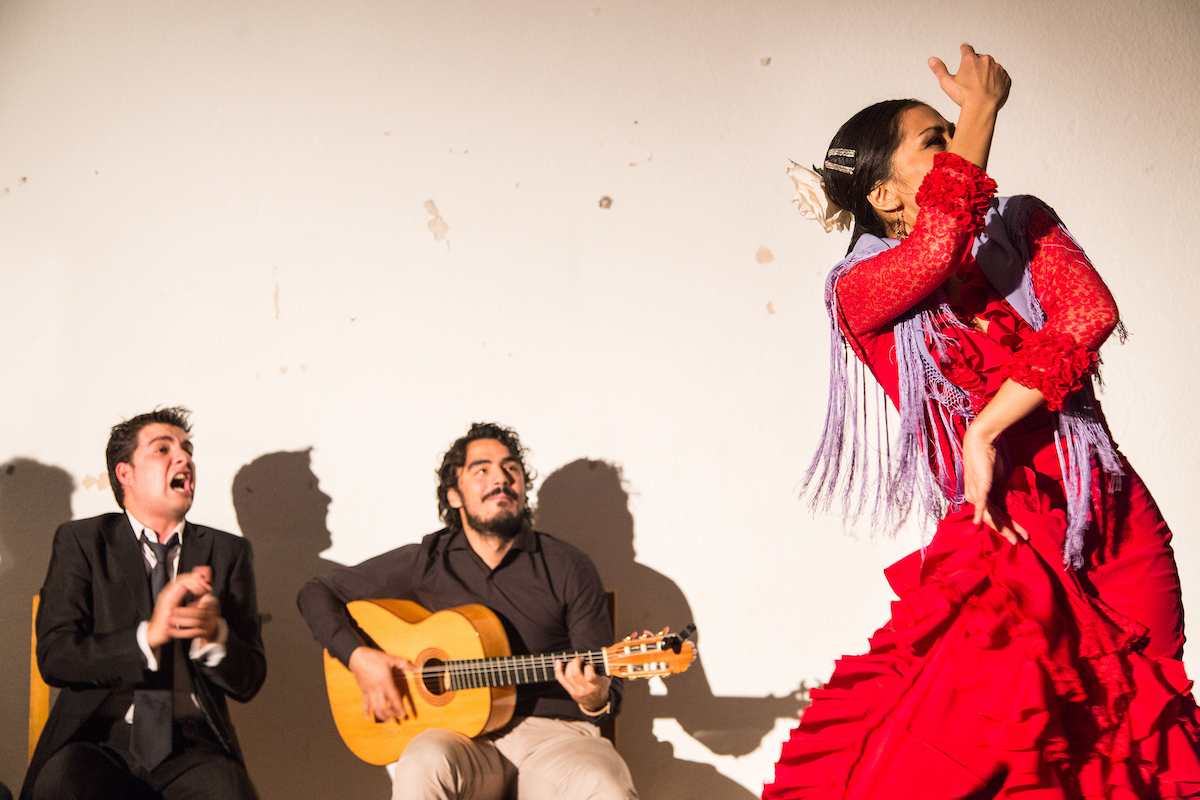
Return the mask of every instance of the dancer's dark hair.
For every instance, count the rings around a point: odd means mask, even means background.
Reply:
[[[827,157],[830,162],[853,169],[852,175],[826,167],[823,172],[826,193],[830,201],[853,214],[855,222],[848,253],[863,233],[870,233],[884,239],[887,235],[886,225],[867,198],[871,190],[892,177],[893,156],[901,141],[900,118],[906,110],[926,104],[914,99],[880,101],[860,111],[843,124],[830,142],[829,150],[841,149],[854,151],[854,156],[831,155]]]

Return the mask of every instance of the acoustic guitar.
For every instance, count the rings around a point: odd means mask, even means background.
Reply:
[[[450,729],[472,738],[498,729],[509,723],[515,706],[517,685],[555,681],[554,661],[568,662],[580,656],[600,674],[626,678],[646,678],[684,672],[697,655],[693,643],[684,640],[696,630],[691,624],[680,634],[643,635],[600,650],[512,656],[502,624],[492,611],[474,603],[431,614],[417,603],[400,600],[377,599],[350,602],[346,607],[357,625],[380,650],[409,659],[416,668],[396,677],[409,717],[405,720],[381,722],[364,718],[361,691],[351,672],[325,651],[325,673],[331,709],[339,733],[352,752],[367,763],[382,765],[396,761],[405,747],[418,733],[430,728]]]

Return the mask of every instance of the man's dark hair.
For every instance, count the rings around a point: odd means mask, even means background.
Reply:
[[[113,426],[106,449],[106,459],[110,485],[119,506],[124,509],[124,491],[116,475],[116,468],[118,463],[130,463],[137,446],[141,429],[148,425],[158,423],[178,427],[186,433],[190,432],[189,410],[183,407],[175,407],[163,408],[139,415]]]
[[[869,201],[868,196],[875,187],[893,177],[893,157],[902,139],[900,120],[905,111],[928,104],[914,99],[884,101],[865,108],[843,124],[830,143],[829,149],[853,150],[855,155],[849,157],[837,155],[829,156],[831,162],[853,168],[853,173],[849,174],[826,168],[822,173],[829,201],[853,213],[855,224],[851,239],[850,251],[863,233],[870,233],[882,238],[887,238],[886,225]]]
[[[530,471],[525,462],[526,449],[521,445],[517,432],[496,423],[473,423],[467,434],[456,440],[445,454],[438,470],[439,485],[437,489],[439,516],[448,527],[454,530],[462,530],[462,521],[458,510],[449,504],[448,491],[457,488],[459,471],[465,466],[467,447],[471,442],[482,439],[495,439],[506,447],[511,455],[520,465],[524,479],[526,496],[531,491],[536,474]],[[531,518],[531,512],[527,501],[521,514],[527,523]]]

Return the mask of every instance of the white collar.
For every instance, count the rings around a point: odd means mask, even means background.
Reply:
[[[132,526],[136,538],[140,539],[143,532],[148,531],[154,535],[155,541],[157,541],[157,536],[153,531],[143,524],[130,512],[126,509],[126,514]],[[182,545],[183,532],[186,522],[182,520],[176,527],[172,533],[178,537],[178,545]],[[170,538],[168,535],[168,542]]]

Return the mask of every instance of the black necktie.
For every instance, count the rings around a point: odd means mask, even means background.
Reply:
[[[159,648],[158,669],[156,673],[149,673],[141,689],[135,690],[133,722],[130,743],[130,752],[147,771],[152,771],[170,754],[173,745],[172,710],[172,684],[175,641],[171,640]],[[143,530],[141,542],[153,551],[156,561],[150,572],[150,588],[152,601],[156,600],[160,591],[168,583],[170,550],[179,542],[175,534],[164,545],[148,537]]]

